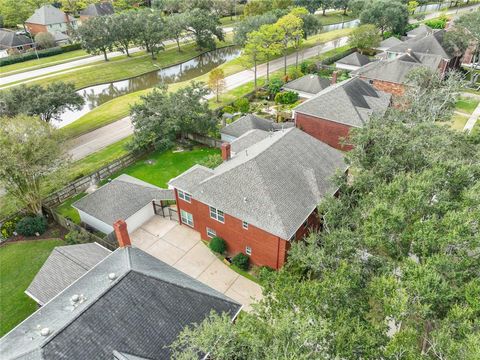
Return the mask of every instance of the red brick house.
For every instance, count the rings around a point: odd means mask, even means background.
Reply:
[[[77,29],[77,22],[74,17],[68,15],[59,9],[51,5],[45,5],[40,8],[35,10],[34,14],[25,21],[25,25],[28,31],[33,35],[35,35],[41,32],[48,32],[53,34],[60,33],[66,34],[70,28]]]
[[[323,142],[337,149],[344,150],[350,150],[353,146],[341,144],[342,139],[347,139],[351,127],[362,127],[374,113],[380,114],[385,112],[390,103],[391,95],[377,90],[367,82],[358,78],[352,78],[329,87],[319,93],[315,96],[299,105],[293,109],[294,113],[295,126]]]
[[[170,181],[169,186],[174,189],[181,223],[198,231],[205,241],[217,236],[226,240],[228,254],[233,255],[241,252],[249,255],[252,264],[279,269],[285,262],[291,242],[302,238],[311,229],[320,227],[320,220],[317,214],[317,205],[324,197],[334,195],[337,190],[331,180],[336,171],[346,171],[342,153],[315,139],[309,135],[295,128],[267,133],[262,139],[252,145],[248,138],[257,136],[260,130],[256,129],[248,132],[230,144],[224,143],[222,147],[223,164],[214,169],[197,165]]]

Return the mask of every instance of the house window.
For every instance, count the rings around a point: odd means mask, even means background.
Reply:
[[[247,253],[245,254],[250,256],[252,254],[252,250],[251,247],[247,246],[246,247],[245,252]]]
[[[206,229],[207,235],[210,238],[212,238],[216,236],[216,231],[212,229],[207,227]]]
[[[224,223],[225,222],[224,213],[216,208],[210,207],[210,217],[222,223]]]
[[[182,223],[187,225],[191,227],[193,227],[194,226],[193,215],[183,210],[181,210],[181,217]]]
[[[183,200],[189,203],[191,203],[191,194],[184,192],[180,190],[178,190],[178,197]]]
[[[242,224],[243,229],[248,229],[248,223],[245,221],[243,221]]]

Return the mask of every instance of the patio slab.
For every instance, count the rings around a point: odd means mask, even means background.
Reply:
[[[233,271],[227,266],[217,259],[219,261],[214,261],[209,266],[197,279],[215,289],[220,292],[225,293],[240,275]]]
[[[194,278],[198,278],[211,264],[218,259],[213,255],[209,249],[200,242],[196,242],[198,243],[180,259],[174,265],[174,267],[183,272]]]
[[[178,224],[169,231],[169,232],[162,236],[164,240],[177,247],[184,251],[188,251],[194,247],[194,246],[200,242],[200,234],[193,230],[185,226],[179,226]]]
[[[152,219],[142,226],[143,229],[156,236],[162,237],[178,225],[174,222],[168,220],[162,217],[158,216],[154,216]]]

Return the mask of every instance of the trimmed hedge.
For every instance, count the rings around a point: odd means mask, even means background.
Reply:
[[[78,44],[70,44],[37,51],[37,54],[36,54],[33,50],[22,54],[14,55],[3,58],[0,58],[0,66],[4,66],[8,65],[22,62],[30,60],[37,59],[37,55],[40,58],[48,57],[80,49],[82,45]]]
[[[232,264],[233,264],[242,270],[247,271],[249,267],[249,256],[246,255],[242,253],[238,253],[238,254],[234,256],[232,260]]]
[[[211,250],[217,253],[222,254],[226,251],[226,244],[224,240],[222,238],[218,237],[213,237],[210,241],[209,246]]]
[[[351,48],[351,49],[341,52],[330,57],[328,57],[324,59],[319,63],[322,65],[330,65],[346,56],[351,54],[358,50],[355,48]]]
[[[17,223],[16,228],[16,232],[21,235],[28,236],[33,236],[37,233],[41,235],[47,230],[47,223],[46,219],[42,216],[27,216],[22,219]]]

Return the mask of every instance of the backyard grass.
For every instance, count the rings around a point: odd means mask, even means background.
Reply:
[[[1,77],[14,74],[15,73],[37,69],[70,61],[77,60],[74,58],[80,58],[90,56],[85,50],[80,49],[60,54],[42,58],[30,60],[18,63],[7,65],[2,67],[2,75]]]
[[[63,240],[52,239],[50,240],[35,240],[9,243],[0,247],[0,336],[2,336],[31,314],[38,309],[37,304],[24,293],[26,289],[55,246],[59,246],[64,244]]]
[[[451,128],[457,130],[461,131],[464,129],[465,125],[469,118],[470,117],[458,114],[454,114],[452,118],[452,121]]]
[[[69,199],[63,203],[55,209],[59,214],[68,219],[69,219],[76,224],[80,224],[81,220],[79,214],[77,210],[71,206],[72,204],[86,195],[88,195],[84,192],[83,192]]]
[[[457,101],[456,106],[456,110],[467,114],[472,114],[480,102],[480,100],[472,98],[461,98]]]
[[[325,16],[321,14],[316,15],[320,21],[322,25],[327,25],[336,24],[338,23],[350,21],[355,19],[355,17],[351,15],[352,14],[347,12],[347,14],[343,16],[343,11],[334,11],[330,12],[327,12]]]

